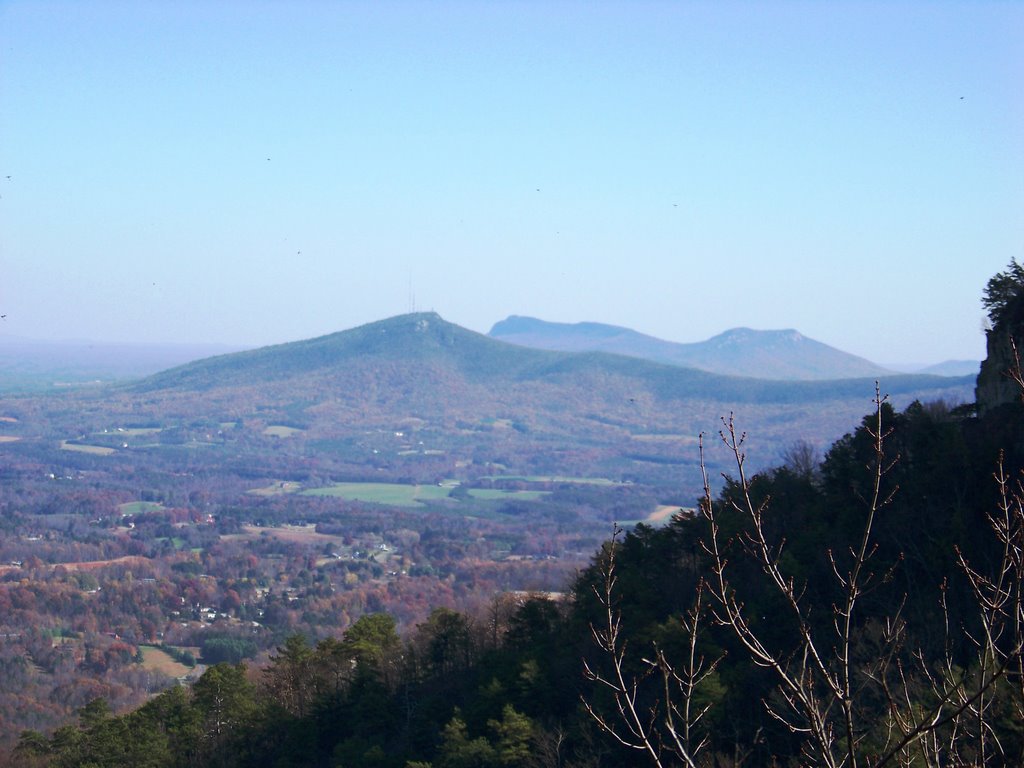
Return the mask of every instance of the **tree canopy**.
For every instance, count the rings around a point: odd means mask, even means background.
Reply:
[[[1003,328],[1008,324],[1018,323],[1024,316],[1024,267],[1013,258],[1006,269],[990,278],[983,292],[982,303],[994,328]]]

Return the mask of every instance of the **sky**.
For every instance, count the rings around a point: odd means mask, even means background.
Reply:
[[[261,345],[322,335],[414,310],[438,312],[447,320],[482,333],[512,313],[561,322],[602,321],[679,342],[701,341],[730,328],[789,329],[884,365],[985,357],[981,294],[988,279],[1024,254],[1024,7],[1018,2],[427,2],[63,2],[0,0],[0,315],[0,336],[146,343],[173,342]]]

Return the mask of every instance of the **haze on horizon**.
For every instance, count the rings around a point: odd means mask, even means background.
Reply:
[[[882,364],[984,358],[981,292],[988,278],[1024,253],[1024,102],[1024,5],[997,2],[889,3],[576,3],[366,2],[88,3],[6,0],[0,8],[0,336],[121,342],[209,342],[253,346],[319,336],[418,308],[482,333],[509,314],[620,325],[670,341],[701,341],[731,327],[786,328]]]

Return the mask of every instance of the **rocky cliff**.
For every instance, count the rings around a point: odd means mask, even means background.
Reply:
[[[987,332],[987,355],[981,366],[975,390],[978,414],[982,415],[1005,404],[1022,402],[1022,395],[1020,387],[1009,374],[1018,364],[1014,354],[1014,343],[1020,353],[1024,354],[1021,341],[1024,336],[1024,328],[1017,326],[1016,328],[996,327]]]

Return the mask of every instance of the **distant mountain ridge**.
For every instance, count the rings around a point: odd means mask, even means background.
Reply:
[[[564,351],[533,348],[474,332],[444,320],[434,312],[400,315],[329,335],[206,358],[164,371],[125,386],[134,391],[181,390],[196,391],[229,389],[241,385],[291,392],[297,381],[346,381],[358,373],[369,373],[378,379],[384,370],[391,378],[391,384],[404,386],[409,380],[436,387],[455,378],[471,385],[519,387],[532,383],[594,376],[607,381],[619,378],[630,380],[635,388],[649,389],[668,399],[696,397],[744,402],[793,402],[847,397],[848,392],[862,390],[871,376],[810,380],[782,380],[718,373],[604,351]],[[894,394],[972,384],[968,376],[956,383],[939,376],[884,372],[884,384]],[[742,349],[748,345],[745,333],[778,338],[795,332],[762,332],[740,329],[720,335],[697,346]],[[603,333],[615,327],[589,323]],[[444,379],[429,378],[443,373]]]
[[[693,368],[717,374],[786,381],[861,378],[893,375],[894,371],[809,338],[792,329],[763,331],[746,328],[734,328],[702,342],[680,343],[662,340],[627,328],[593,322],[555,323],[533,318],[514,315],[493,325],[488,335],[492,338],[526,347],[572,352],[593,351],[608,352],[675,366]]]
[[[786,381],[729,376],[606,352],[563,352],[513,345],[447,322],[432,312],[394,317],[325,336],[204,359],[119,387],[120,399],[134,421],[148,417],[163,424],[171,417],[211,423],[254,419],[303,429],[305,444],[345,451],[368,440],[367,435],[404,433],[413,422],[424,445],[462,459],[467,456],[511,466],[521,473],[639,478],[656,483],[680,482],[699,489],[696,435],[717,433],[721,416],[736,412],[753,436],[761,463],[777,461],[784,446],[798,438],[825,446],[853,427],[870,408],[876,378]],[[893,374],[880,377],[883,389],[898,409],[916,400],[969,401],[975,379]]]
[[[976,360],[948,360],[913,371],[917,373],[947,376],[951,376],[978,375],[981,366],[981,362]]]
[[[869,376],[850,376],[811,380],[784,380],[715,372],[603,350],[564,351],[530,347],[481,334],[448,322],[434,312],[402,315],[319,337],[211,357],[166,370],[128,386],[139,391],[174,389],[202,391],[258,382],[271,388],[309,377],[320,379],[347,379],[354,372],[399,366],[403,375],[442,371],[474,384],[498,381],[521,384],[575,375],[626,376],[671,397],[692,396],[757,401],[787,402],[802,397],[832,397],[880,373],[876,367]],[[794,332],[761,332],[736,329],[697,346],[724,349],[726,355],[748,347],[747,332],[762,338],[783,336]],[[883,371],[887,383],[899,391],[947,384],[938,377]],[[614,327],[588,323],[604,334]],[[656,344],[678,346],[649,337]]]

